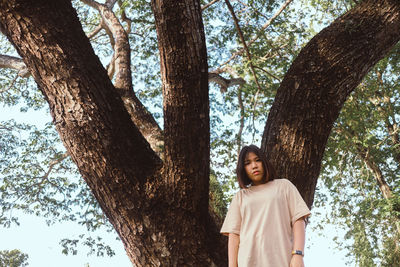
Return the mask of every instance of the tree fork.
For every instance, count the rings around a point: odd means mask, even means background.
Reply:
[[[137,126],[152,148],[159,156],[162,156],[163,148],[163,135],[162,131],[152,115],[144,106],[137,97],[133,90],[131,66],[131,53],[128,35],[117,17],[112,10],[112,6],[108,6],[107,4],[101,4],[93,0],[81,0],[81,1],[98,10],[104,22],[105,26],[104,26],[112,35],[115,41],[113,48],[114,52],[113,59],[111,64],[114,64],[115,75],[116,75],[114,86],[115,86],[123,101],[127,110],[136,126]]]
[[[218,233],[218,228],[208,211],[209,147],[207,69],[204,40],[198,40],[202,50],[193,66],[200,62],[201,70],[199,75],[191,77],[194,84],[182,87],[180,92],[190,96],[182,114],[194,120],[192,125],[185,117],[185,128],[171,133],[170,141],[174,133],[181,139],[184,130],[193,130],[188,135],[193,134],[194,138],[187,141],[189,146],[187,152],[181,144],[176,151],[174,142],[170,142],[170,149],[177,158],[168,157],[169,168],[163,168],[160,158],[156,155],[132,121],[105,70],[91,47],[88,39],[85,35],[70,1],[65,0],[45,1],[15,1],[0,1],[0,23],[3,31],[14,45],[27,66],[49,104],[54,123],[68,152],[91,189],[101,207],[121,238],[132,262],[137,266],[226,266],[226,248],[223,238]],[[180,164],[190,151],[188,166],[180,172],[181,167],[170,161],[175,160]],[[194,3],[189,3],[189,10],[197,12],[198,7]],[[198,96],[199,100],[190,101]],[[175,119],[167,116],[171,122]],[[186,71],[185,64],[181,70]]]
[[[210,143],[209,118],[208,73],[207,57],[203,24],[201,14],[200,1],[194,0],[178,1],[172,0],[154,1],[152,5],[156,25],[160,55],[163,92],[165,161],[167,185],[178,202],[182,196],[182,208],[194,211],[197,210],[202,215],[208,214],[209,171]]]

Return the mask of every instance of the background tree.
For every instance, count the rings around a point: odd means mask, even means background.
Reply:
[[[200,2],[188,1],[180,3],[165,1],[152,3],[160,53],[163,99],[163,127],[158,127],[156,121],[141,103],[133,89],[133,80],[148,64],[140,64],[139,71],[131,73],[131,69],[136,70],[131,57],[138,50],[142,56],[151,45],[135,50],[130,48],[128,35],[134,21],[154,29],[153,21],[149,20],[148,9],[138,9],[139,5],[146,6],[144,1],[119,2],[120,12],[112,12],[115,0],[102,4],[92,1],[83,1],[100,13],[95,24],[87,24],[94,30],[89,35],[109,62],[106,72],[93,52],[72,7],[65,1],[48,2],[13,1],[2,4],[0,15],[3,30],[17,49],[50,105],[53,120],[66,148],[109,220],[120,236],[132,261],[138,265],[225,264],[224,242],[217,232],[218,219],[208,210],[209,186],[209,143],[208,77],[217,82],[227,98],[235,99],[239,112],[239,130],[237,135],[224,141],[228,145],[227,154],[234,155],[241,143],[245,123],[249,123],[250,133],[256,136],[256,119],[264,115],[271,102],[271,98],[261,105],[260,95],[275,95],[274,91],[266,93],[264,85],[270,84],[269,88],[276,89],[281,77],[286,73],[278,90],[263,135],[262,147],[267,151],[282,177],[289,177],[298,187],[307,203],[311,206],[324,149],[331,128],[348,94],[357,86],[368,71],[399,40],[399,4],[395,1],[364,1],[350,10],[317,35],[305,46],[291,66],[283,64],[272,73],[264,67],[273,65],[274,61],[290,62],[300,48],[293,41],[284,46],[295,51],[287,58],[280,58],[281,48],[259,49],[272,39],[257,30],[256,22],[263,21],[262,30],[273,22],[264,17],[262,11],[277,11],[277,15],[292,1],[287,1],[277,10],[278,2],[239,2],[234,6],[228,1],[216,8],[215,4],[203,9],[215,12],[208,19],[214,23],[221,14],[230,14],[234,23],[211,37],[210,44],[227,44],[226,33],[238,33],[239,43],[242,47],[227,60],[234,60],[243,52],[245,56],[230,66],[223,64],[208,76]],[[87,205],[93,213],[84,213],[83,223],[96,225],[99,216],[85,190],[74,199],[69,192],[79,192],[80,188],[66,178],[63,184],[72,186],[69,190],[56,184],[63,179],[50,178],[39,166],[36,172],[22,173],[28,180],[21,181],[22,188],[29,182],[41,191],[56,189],[51,199],[43,197],[45,201],[61,207],[68,219],[76,220],[67,203]],[[40,199],[27,206],[17,195],[16,201],[8,202],[16,194],[9,194],[5,200],[5,212],[13,208],[35,210],[39,213],[49,212],[58,215],[59,209],[41,208]],[[53,151],[43,160],[51,170],[66,156],[64,152]],[[219,145],[224,137],[233,135],[229,128],[218,140],[211,130],[211,144],[217,145],[216,153],[226,153]],[[5,168],[4,191],[16,184],[10,171]],[[7,128],[9,138],[13,138],[11,130],[28,126],[12,124],[14,128]],[[127,15],[127,11],[136,7],[138,11],[131,20]],[[101,44],[106,36],[112,45],[101,50]],[[86,15],[93,11],[75,4],[82,14]],[[150,41],[155,39],[155,31],[144,31]],[[240,5],[251,7],[250,12],[237,12]],[[295,35],[289,29],[282,36],[293,40]],[[248,14],[254,12],[250,24],[242,24]],[[14,62],[13,67],[25,74],[24,68]],[[167,215],[176,218],[174,222],[162,221]],[[6,153],[6,161],[20,156]],[[35,103],[41,102],[28,94],[27,99]],[[211,114],[211,125],[219,119]],[[103,28],[107,35],[95,35]],[[183,226],[178,232],[174,227],[177,223]],[[257,47],[264,57],[256,57]],[[290,29],[286,23],[278,24],[283,28]],[[225,72],[235,76],[217,76]],[[14,193],[22,192],[21,187],[16,187]],[[8,93],[13,86],[8,86],[3,93]],[[232,84],[243,85],[230,90]],[[210,59],[210,67],[217,63]],[[20,79],[16,75],[12,85]],[[32,139],[35,144],[40,134]],[[247,79],[253,82],[243,84]]]
[[[28,255],[16,249],[9,251],[8,250],[0,251],[0,266],[9,267],[19,267],[28,266],[27,259],[29,258]]]
[[[330,205],[334,211],[330,219],[326,218],[325,221],[336,220],[342,224],[347,231],[346,238],[352,240],[354,245],[348,247],[350,253],[356,256],[356,263],[361,266],[394,266],[399,260],[399,237],[400,231],[399,218],[399,184],[398,173],[399,167],[397,142],[398,138],[397,122],[398,118],[398,92],[396,88],[398,83],[398,63],[398,46],[386,59],[381,61],[367,77],[345,104],[341,115],[334,127],[326,153],[323,171],[321,176],[323,183],[332,192],[330,204],[318,200],[317,205]]]

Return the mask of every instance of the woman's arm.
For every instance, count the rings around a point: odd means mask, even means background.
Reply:
[[[303,252],[304,254],[305,238],[305,222],[304,217],[302,217],[295,222],[293,226],[293,250],[299,250]],[[292,255],[291,261],[290,263],[290,267],[304,267],[303,256],[301,255]]]
[[[228,248],[228,255],[229,267],[237,267],[238,265],[238,251],[240,239],[240,236],[236,234],[232,233],[229,233]]]

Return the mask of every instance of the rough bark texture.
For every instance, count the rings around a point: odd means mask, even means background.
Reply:
[[[92,0],[82,0],[82,1],[98,10],[104,22],[106,29],[112,36],[114,53],[112,62],[114,66],[113,71],[115,74],[115,81],[114,85],[117,89],[124,103],[127,110],[135,124],[154,150],[160,157],[163,151],[163,133],[153,117],[136,96],[133,90],[131,66],[131,53],[128,35],[121,24],[119,20],[108,5],[104,4],[100,4]]]
[[[226,262],[226,245],[208,211],[209,147],[209,128],[207,70],[205,43],[199,1],[185,3],[174,6],[175,1],[154,4],[155,10],[163,10],[165,4],[171,4],[174,16],[165,19],[158,27],[174,27],[176,22],[185,26],[185,31],[173,30],[179,33],[168,41],[181,45],[178,49],[187,49],[185,62],[182,53],[176,53],[165,44],[164,62],[165,102],[165,128],[169,135],[164,168],[160,159],[151,148],[131,119],[116,89],[111,82],[84,33],[69,0],[46,1],[0,1],[0,27],[17,49],[49,103],[54,122],[64,144],[105,213],[122,239],[128,255],[135,266],[224,266]],[[176,59],[167,60],[174,52]]]
[[[165,139],[165,160],[168,183],[172,191],[179,190],[187,191],[187,195],[182,197],[189,198],[184,205],[189,210],[201,210],[202,215],[206,214],[208,207],[209,153],[209,110],[208,87],[208,71],[204,32],[202,22],[199,1],[152,1],[155,16],[161,61],[161,70],[163,86],[164,125]],[[184,181],[189,179],[191,183]],[[188,31],[192,34],[187,35]]]
[[[210,151],[208,77],[208,70],[204,31],[201,15],[200,1],[194,0],[179,1],[171,0],[152,0],[152,6],[156,24],[161,63],[161,71],[163,86],[164,131],[165,157],[164,155],[165,168],[166,192],[170,192],[169,200],[175,202],[175,209],[184,210],[188,219],[180,218],[171,222],[171,227],[177,224],[183,228],[180,235],[175,233],[175,241],[189,244],[190,249],[186,251],[181,251],[175,260],[178,260],[178,265],[193,266],[208,266],[214,264],[222,265],[226,260],[226,251],[220,251],[225,246],[219,242],[223,239],[218,237],[218,230],[208,213],[209,185],[209,163]],[[179,214],[174,209],[171,214]],[[196,244],[201,240],[202,244]]]
[[[111,82],[84,33],[69,0],[37,1],[10,0],[0,2],[0,27],[15,46],[49,103],[55,125],[69,153],[109,219],[122,239],[129,257],[136,266],[226,266],[226,244],[218,233],[218,228],[208,211],[209,140],[209,122],[206,50],[199,1],[153,0],[162,66],[165,121],[165,160],[164,165],[132,121],[116,89]],[[302,51],[283,82],[267,123],[263,145],[268,151],[280,174],[292,177],[309,205],[311,205],[323,149],[331,127],[347,95],[360,81],[367,71],[399,39],[399,3],[395,1],[365,1],[320,34]]]
[[[347,97],[361,81],[366,74],[390,49],[400,38],[400,2],[395,0],[366,0],[336,20],[312,39],[302,50],[295,60],[285,76],[277,92],[275,100],[268,117],[262,140],[262,148],[266,150],[269,158],[277,168],[278,175],[290,179],[298,188],[307,204],[311,207],[318,176],[320,171],[321,162],[326,143],[332,127]]]

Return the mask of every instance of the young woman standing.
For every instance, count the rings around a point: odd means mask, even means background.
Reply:
[[[310,215],[310,211],[295,186],[288,179],[277,179],[274,169],[260,149],[256,145],[244,146],[239,155],[236,171],[240,189],[233,198],[221,230],[221,233],[229,236],[228,247],[229,267],[305,267],[303,262],[305,239],[305,219]]]

